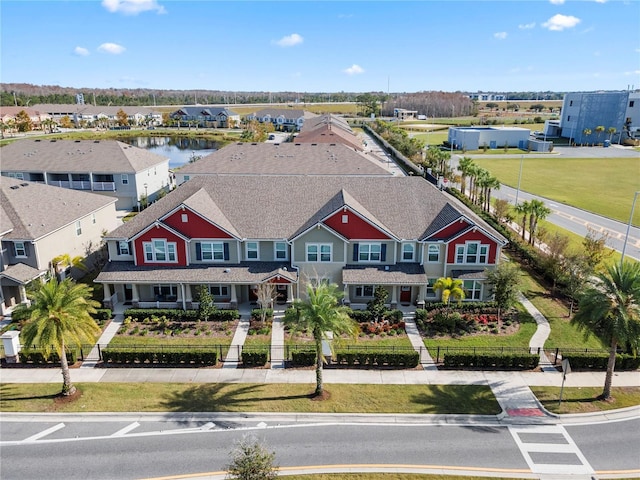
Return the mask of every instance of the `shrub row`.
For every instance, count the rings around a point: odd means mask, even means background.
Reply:
[[[292,352],[291,356],[293,365],[302,367],[311,366],[316,364],[316,359],[317,359],[315,350],[313,351],[306,351]]]
[[[166,309],[141,309],[133,308],[131,309],[127,309],[124,313],[125,317],[129,316],[130,317],[137,321],[142,321],[146,318],[155,317],[160,317],[164,316],[169,319],[176,321],[198,321],[198,310]],[[210,317],[210,321],[230,321],[238,319],[240,316],[238,310],[216,310]]]
[[[177,365],[185,364],[188,365],[200,365],[209,366],[216,365],[217,361],[217,351],[213,350],[197,349],[199,350],[168,349],[160,351],[111,348],[107,348],[102,351],[102,358],[105,363],[120,364],[128,364],[141,363]]]
[[[569,354],[563,354],[563,359],[568,359],[571,367],[571,369],[583,369],[606,370],[609,358],[610,355],[581,353],[571,353]],[[627,354],[616,354],[615,370],[635,370],[640,368],[640,356],[635,356]]]
[[[420,357],[418,352],[393,353],[369,351],[351,351],[347,352],[336,352],[336,360],[338,364],[352,366],[356,365],[365,366],[381,366],[385,365],[395,367],[400,367],[411,368],[416,367],[419,363]]]
[[[112,311],[109,309],[96,309],[96,313],[92,314],[92,316],[95,320],[100,322],[105,321],[106,321],[112,318]]]
[[[495,354],[484,354],[460,353],[452,354],[448,353],[444,355],[444,368],[467,368],[471,367],[476,368],[529,370],[536,368],[539,362],[539,355],[535,354],[505,354],[501,355]]]
[[[255,320],[261,320],[262,316],[262,310],[258,308],[256,308],[251,310],[251,318]],[[266,318],[268,319],[273,318],[273,309],[269,308],[264,310],[266,310]]]
[[[268,353],[263,351],[252,352],[248,352],[242,351],[241,357],[243,365],[248,366],[262,366],[266,365],[268,358]]]
[[[374,320],[373,314],[368,310],[352,310],[348,312],[349,317],[359,323],[370,322]],[[402,321],[403,317],[403,312],[397,309],[386,311],[382,319],[388,321],[391,323],[398,323]]]
[[[60,364],[60,358],[58,354],[52,353],[46,360],[42,352],[34,351],[30,352],[28,351],[19,352],[20,363],[30,363],[39,365],[50,364]],[[77,360],[77,354],[79,353],[73,350],[71,351],[67,351],[66,354],[67,360],[69,364],[74,364]]]

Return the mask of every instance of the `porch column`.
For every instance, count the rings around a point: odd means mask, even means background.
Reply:
[[[110,287],[108,283],[104,283],[103,286],[103,298],[104,302],[110,301],[111,299],[111,291]],[[22,296],[22,292],[21,290],[21,294]]]
[[[28,299],[26,292],[26,290],[25,285],[21,284],[20,284],[18,288],[19,290],[19,299],[20,303],[26,302]]]
[[[391,298],[390,307],[391,309],[395,309],[397,306],[397,288],[399,288],[395,285],[394,284],[391,288]]]
[[[184,288],[184,298],[187,303],[189,303],[193,301],[192,294],[191,284],[183,284]]]
[[[185,291],[185,285],[182,283],[178,283],[179,288],[177,292],[177,302],[180,302],[183,310],[186,310]]]
[[[137,284],[133,283],[132,286],[132,304],[136,304],[140,302],[138,288]]]
[[[425,302],[425,292],[426,286],[424,285],[420,285],[418,289],[418,291],[417,304],[418,308],[424,308]]]
[[[231,296],[230,301],[230,308],[232,309],[236,309],[238,303],[237,298],[236,285],[231,283],[230,288],[230,292]]]
[[[291,284],[287,284],[286,289],[287,287],[287,303],[292,303],[293,301],[293,285]]]
[[[349,290],[349,285],[345,284],[344,287],[344,292],[343,301],[344,305],[345,305],[349,306],[351,302],[350,303]]]

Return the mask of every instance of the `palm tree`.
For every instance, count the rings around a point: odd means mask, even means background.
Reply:
[[[595,128],[595,132],[597,133],[598,142],[602,133],[603,134],[605,130],[605,127],[601,125],[600,125]]]
[[[60,275],[62,271],[66,270],[68,267],[72,267],[77,268],[83,270],[87,270],[83,257],[79,256],[72,257],[67,253],[61,254],[55,257],[51,260],[51,274],[54,276]]]
[[[455,299],[460,303],[465,297],[465,293],[463,287],[463,281],[459,279],[453,279],[450,277],[442,277],[437,279],[433,286],[433,289],[441,291],[442,302],[448,304],[449,306],[451,298]]]
[[[490,175],[484,179],[483,184],[485,191],[484,197],[485,199],[485,205],[484,210],[490,213],[491,203],[491,194],[492,190],[498,190],[501,184],[497,177]]]
[[[347,308],[338,304],[342,294],[337,285],[324,281],[315,285],[310,282],[307,286],[307,292],[308,298],[305,302],[297,298],[290,309],[285,313],[284,324],[291,329],[292,333],[301,332],[309,333],[313,336],[317,355],[316,362],[316,383],[315,396],[323,395],[323,380],[322,376],[325,359],[322,353],[322,341],[329,338],[328,333],[338,335],[347,334],[354,337],[358,331],[358,324],[347,315]]]
[[[592,133],[592,130],[588,128],[585,128],[582,133],[585,137],[589,137]],[[584,146],[584,141],[583,144]],[[588,145],[588,142],[587,143]]]
[[[521,226],[522,230],[521,234],[523,243],[525,240],[525,235],[527,220],[530,210],[530,205],[528,201],[525,201],[516,205],[515,205],[514,209],[516,214],[521,216]]]
[[[536,199],[532,199],[529,203],[529,242],[533,247],[535,242],[535,235],[538,223],[538,221],[543,219],[547,217],[552,211],[547,207],[545,205],[543,201]]]
[[[616,127],[609,127],[607,130],[608,135],[609,133],[609,140],[611,143],[613,135],[617,132],[617,131]]]
[[[466,179],[470,173],[470,169],[473,164],[473,159],[469,157],[464,157],[459,160],[458,167],[457,167],[461,174],[461,190],[463,194],[466,194]]]
[[[616,263],[606,268],[606,272],[597,273],[590,283],[581,298],[577,312],[571,321],[579,330],[584,331],[586,338],[593,333],[609,346],[610,352],[603,391],[600,399],[610,399],[612,379],[615,366],[617,346],[630,346],[632,351],[636,352],[640,343],[640,264],[628,262],[620,264]]]
[[[69,279],[59,282],[54,278],[29,295],[31,306],[26,308],[29,314],[29,319],[22,331],[23,344],[29,347],[36,345],[40,347],[45,358],[49,358],[55,352],[60,358],[63,378],[62,395],[68,396],[74,394],[76,389],[71,381],[68,363],[66,355],[66,346],[73,343],[79,347],[84,343],[93,343],[100,329],[91,316],[101,304],[91,299],[92,288],[84,284],[77,284]]]

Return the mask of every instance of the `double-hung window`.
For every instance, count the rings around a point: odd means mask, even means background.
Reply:
[[[427,261],[430,263],[435,263],[439,262],[440,252],[440,246],[436,244],[429,244],[427,248]]]
[[[118,241],[118,255],[130,255],[130,251],[129,244],[127,241]]]
[[[403,244],[402,245],[402,260],[405,261],[414,261],[415,257],[415,248],[414,244],[410,243],[405,243]]]
[[[465,293],[465,299],[472,300],[480,300],[482,291],[482,283],[478,281],[474,280],[464,280],[463,286]]]
[[[229,295],[229,286],[227,285],[210,285],[210,292],[212,296],[217,297],[228,297]]]
[[[259,243],[257,242],[247,242],[246,245],[246,259],[249,260],[259,260]]]
[[[332,262],[332,244],[306,244],[306,262]]]
[[[77,220],[75,224],[76,235],[79,236],[82,234],[82,230],[81,221]]]
[[[161,262],[166,263],[173,263],[177,262],[176,247],[176,242],[168,242],[163,239],[155,239],[150,242],[144,242],[143,244],[146,262],[153,262],[157,263]]]
[[[373,285],[360,285],[355,287],[355,296],[359,298],[373,298],[374,296],[375,286]]]
[[[360,243],[359,246],[358,258],[359,262],[377,262],[381,261],[381,254],[382,248],[380,243]]]
[[[26,250],[25,243],[23,242],[14,242],[14,246],[15,254],[16,257],[26,257]]]
[[[201,245],[201,257],[203,261],[224,261],[224,247],[223,242],[202,242]]]
[[[288,258],[288,251],[286,242],[275,242],[274,245],[274,259],[277,260],[287,260]]]

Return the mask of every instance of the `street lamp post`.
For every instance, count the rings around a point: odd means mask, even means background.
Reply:
[[[517,188],[515,200],[515,205],[518,205],[519,194],[520,190],[522,174],[523,167],[523,163],[524,155],[521,155],[521,159],[519,173]]]
[[[626,247],[628,242],[629,235],[633,217],[636,202],[638,194],[640,194],[640,191],[636,191],[634,194],[634,198],[632,204],[631,211],[627,228],[624,242],[621,254],[621,267],[622,267],[624,259]]]

